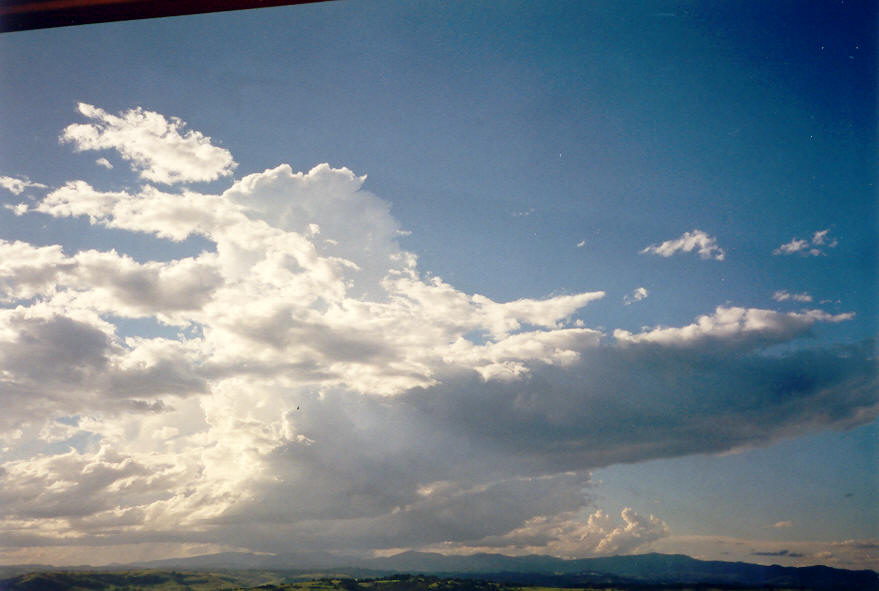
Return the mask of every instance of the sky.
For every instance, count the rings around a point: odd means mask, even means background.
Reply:
[[[717,560],[862,568],[879,567],[877,335],[877,9],[871,2],[339,2],[10,33],[0,39],[0,563],[101,564],[234,550],[272,553],[322,551],[366,557],[411,549],[459,554],[487,552],[582,557],[657,551]]]

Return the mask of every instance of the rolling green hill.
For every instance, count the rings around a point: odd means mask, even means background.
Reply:
[[[222,573],[163,571],[153,570],[137,570],[135,571],[103,572],[57,571],[28,573],[0,581],[0,591],[197,591],[222,591],[256,587],[262,585],[283,583],[286,579],[277,573],[246,571]]]

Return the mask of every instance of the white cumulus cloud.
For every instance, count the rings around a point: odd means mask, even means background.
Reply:
[[[568,558],[642,553],[650,550],[654,543],[670,535],[667,523],[652,515],[645,517],[627,506],[617,519],[601,510],[597,510],[585,517],[578,511],[567,511],[551,515],[538,515],[528,519],[521,525],[501,535],[487,536],[476,543],[454,548],[456,552],[499,552],[510,555],[546,554]],[[440,552],[452,549],[448,543],[425,548]]]
[[[230,174],[236,165],[229,151],[213,145],[210,138],[197,131],[184,131],[186,124],[175,116],[169,120],[162,115],[139,107],[124,112],[117,116],[89,104],[81,103],[77,106],[80,113],[92,121],[84,124],[71,124],[62,131],[61,140],[73,144],[78,151],[92,150],[115,149],[144,179],[165,184],[199,181],[210,181]]]
[[[696,249],[701,259],[725,260],[725,251],[718,246],[716,238],[709,235],[701,230],[695,229],[691,232],[686,232],[679,238],[666,241],[660,244],[648,246],[641,250],[639,254],[655,254],[667,258],[679,252],[691,252]]]

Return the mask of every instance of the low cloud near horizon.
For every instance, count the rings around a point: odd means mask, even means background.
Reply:
[[[116,116],[86,104],[79,110],[90,122],[70,125],[61,136],[77,150],[116,150],[144,180],[142,187],[108,192],[76,178],[15,210],[20,215],[86,219],[92,226],[145,235],[174,244],[199,236],[213,248],[171,260],[139,260],[115,250],[79,250],[0,239],[0,369],[4,390],[0,420],[0,538],[8,549],[153,543],[198,548],[216,544],[272,553],[302,548],[363,553],[397,547],[550,553],[573,557],[643,551],[671,534],[661,515],[648,517],[629,507],[616,518],[594,508],[589,471],[617,463],[739,450],[825,429],[846,429],[872,422],[878,414],[873,343],[794,348],[790,353],[766,355],[767,348],[800,341],[818,324],[850,321],[853,315],[813,309],[788,312],[723,304],[682,326],[648,326],[639,331],[589,328],[575,314],[606,295],[602,290],[504,302],[467,293],[419,269],[417,255],[399,246],[400,226],[386,201],[364,189],[365,176],[323,163],[301,173],[286,164],[234,179],[222,194],[201,194],[187,185],[232,175],[232,154],[178,120],[138,108]],[[696,250],[702,258],[724,259],[715,239],[698,230],[640,252],[664,256]],[[162,327],[165,337],[131,332],[129,320]],[[14,193],[42,184],[14,179],[2,185]],[[648,290],[639,287],[629,300],[644,300]]]

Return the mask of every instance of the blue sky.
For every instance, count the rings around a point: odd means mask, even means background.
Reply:
[[[188,554],[231,548],[270,551],[296,546],[357,553],[412,548],[452,551],[544,552],[567,556],[658,550],[712,558],[861,567],[875,565],[878,531],[876,464],[876,10],[868,3],[526,3],[333,2],[310,5],[14,33],[0,37],[3,142],[0,146],[3,326],[0,356],[8,389],[2,451],[6,496],[4,562],[64,562]],[[32,498],[36,482],[85,500],[66,513],[50,493]],[[183,535],[162,527],[198,506]]]

